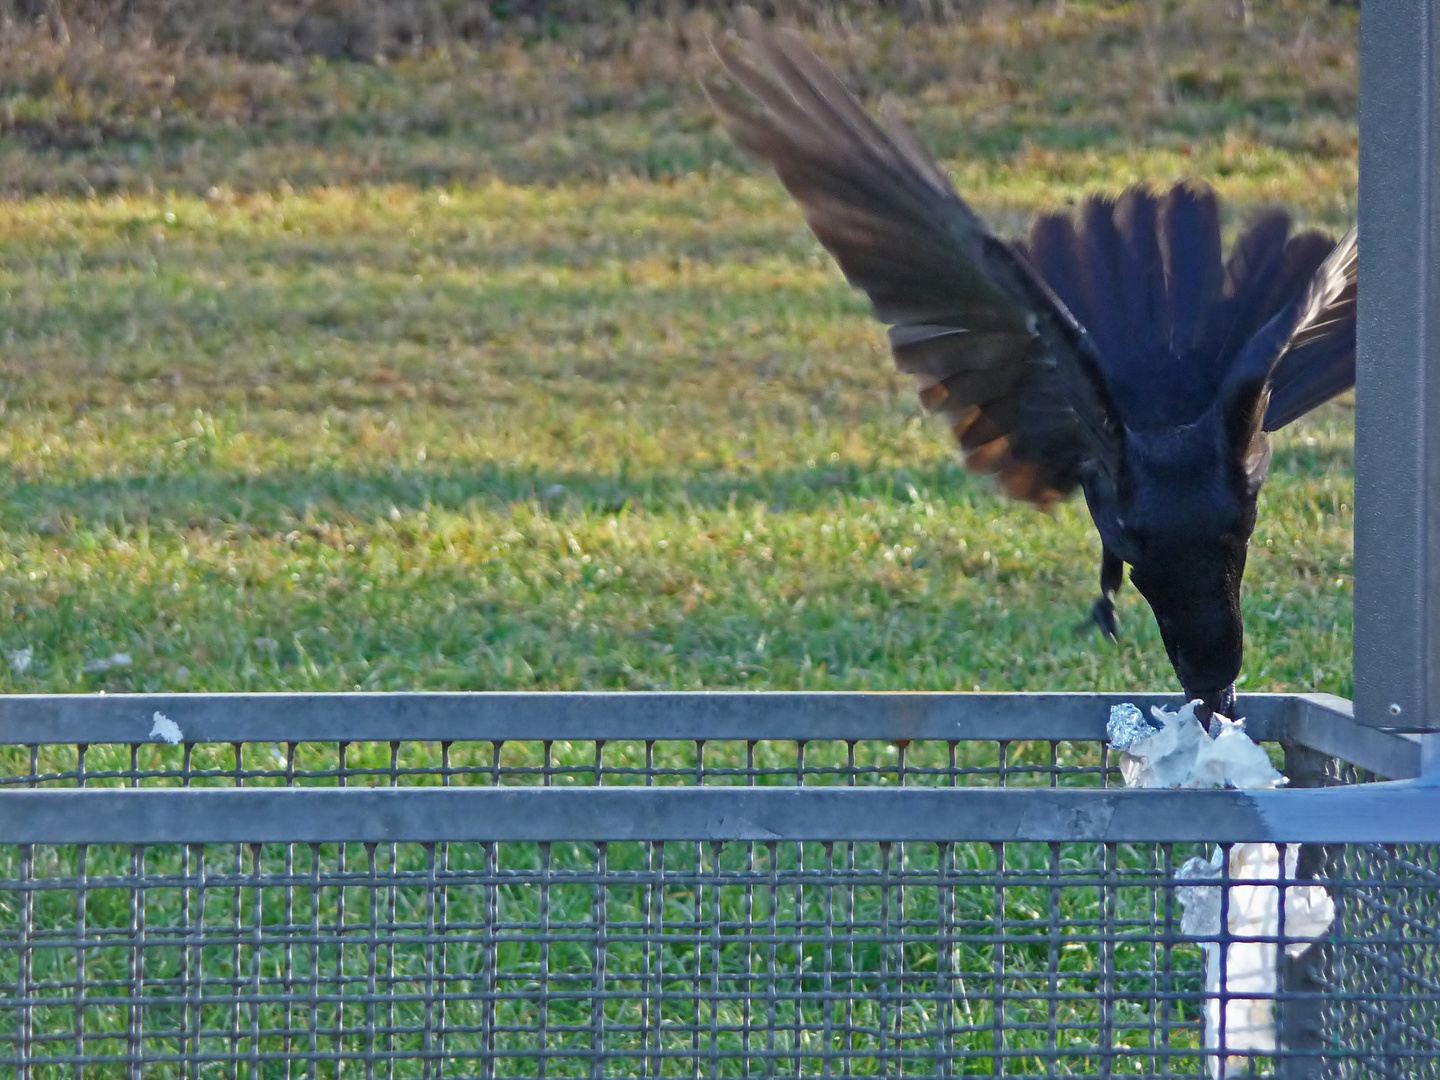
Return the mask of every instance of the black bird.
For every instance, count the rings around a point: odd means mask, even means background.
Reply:
[[[1223,262],[1217,196],[1204,185],[1181,183],[1162,193],[1134,186],[1116,198],[1088,197],[1074,213],[1043,214],[1024,241],[1003,242],[969,207],[887,102],[884,126],[876,122],[795,32],[768,30],[754,11],[745,11],[746,42],[716,42],[717,54],[742,93],[709,79],[704,87],[739,145],[769,162],[851,284],[867,293],[888,334],[898,368],[915,376],[923,404],[949,421],[970,470],[996,475],[1005,494],[1044,508],[1082,488],[1103,548],[1100,589],[1090,615],[1107,637],[1116,633],[1113,599],[1126,565],[1156,618],[1170,660],[1189,699],[1201,699],[1205,713],[1230,714],[1244,645],[1238,592],[1270,454],[1266,435],[1355,384],[1356,232],[1337,243],[1319,232],[1293,232],[1287,214],[1269,211],[1246,227]]]

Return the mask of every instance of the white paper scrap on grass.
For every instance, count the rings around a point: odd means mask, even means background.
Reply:
[[[1213,738],[1196,719],[1194,701],[1176,712],[1153,708],[1154,725],[1146,723],[1135,705],[1114,706],[1107,732],[1112,747],[1122,751],[1121,771],[1128,788],[1274,788],[1287,780],[1273,767],[1265,750],[1245,734],[1243,722],[1220,718],[1219,731]],[[1271,998],[1278,990],[1278,947],[1274,941],[1233,941],[1226,949],[1223,1028],[1226,1057],[1221,1060],[1221,959],[1219,942],[1201,942],[1206,955],[1206,1041],[1212,1078],[1243,1075],[1251,1068],[1248,1053],[1274,1052],[1278,1045]],[[1280,886],[1281,870],[1279,849],[1274,845],[1250,843],[1231,845],[1226,915],[1231,938],[1274,938],[1280,934]],[[1176,895],[1183,909],[1181,928],[1184,935],[1201,938],[1220,936],[1222,847],[1210,859],[1192,858],[1178,870]],[[1296,958],[1327,932],[1336,915],[1333,900],[1322,885],[1291,885],[1284,889],[1286,953]],[[1287,845],[1284,878],[1293,878],[1297,869],[1298,845]]]

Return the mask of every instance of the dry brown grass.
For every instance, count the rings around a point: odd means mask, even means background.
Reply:
[[[242,0],[221,4],[190,0],[7,0],[0,4],[0,27],[11,31],[34,26],[55,41],[65,42],[74,26],[116,41],[152,41],[164,46],[274,60],[303,56],[370,61],[460,45],[487,45],[503,39],[530,41],[563,36],[577,38],[592,51],[606,51],[617,34],[623,35],[648,20],[683,21],[702,12],[729,15],[742,0],[357,0]],[[790,0],[752,0],[764,14],[823,28],[878,14],[905,24],[975,20],[1004,7],[1032,11],[1048,5],[1063,10],[1066,0]]]
[[[728,21],[723,10],[617,17],[624,5],[596,5],[588,21],[571,22],[564,5],[535,5],[560,13],[548,24],[525,12],[469,32],[466,12],[495,6],[397,2],[373,10],[447,15],[446,34],[390,35],[384,48],[358,50],[379,63],[333,62],[322,58],[334,49],[300,47],[305,17],[359,18],[357,3],[283,5],[287,18],[262,19],[270,5],[138,4],[160,14],[106,22],[70,14],[63,44],[41,23],[12,23],[0,59],[0,184],[13,192],[245,189],[382,182],[452,183],[488,176],[547,181],[621,174],[659,176],[743,165],[717,129],[695,86],[694,72],[712,61],[706,40]],[[1353,160],[1357,93],[1355,13],[1317,0],[1259,3],[1248,26],[1229,2],[1031,4],[1030,0],[993,0],[974,13],[969,4],[917,1],[910,9],[933,16],[922,28],[876,14],[872,4],[788,3],[823,53],[868,97],[894,91],[941,155],[971,158],[1123,147],[1181,149],[1198,144],[1260,145],[1332,160]],[[257,44],[265,34],[289,35],[290,45],[268,51]]]

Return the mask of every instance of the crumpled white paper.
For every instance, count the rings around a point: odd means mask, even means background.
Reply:
[[[1135,705],[1114,706],[1106,732],[1112,747],[1122,751],[1121,770],[1127,786],[1152,788],[1275,787],[1285,782],[1264,751],[1245,734],[1243,722],[1219,719],[1219,732],[1213,739],[1194,717],[1195,701],[1176,712],[1153,708],[1154,724],[1147,723]],[[1224,1045],[1227,1051],[1274,1052],[1278,1045],[1271,997],[1278,988],[1278,947],[1274,941],[1238,940],[1228,945],[1225,957]],[[1280,934],[1280,886],[1246,882],[1274,882],[1281,877],[1279,849],[1275,845],[1250,843],[1231,845],[1226,920],[1231,938],[1274,938]],[[1220,935],[1222,848],[1217,848],[1211,859],[1191,858],[1178,870],[1176,895],[1183,909],[1181,929],[1188,936],[1213,938]],[[1328,930],[1335,917],[1334,902],[1320,885],[1291,885],[1284,890],[1286,953],[1296,958]],[[1220,945],[1212,941],[1201,943],[1206,955],[1206,1049],[1212,1051],[1210,1074],[1217,1079],[1247,1073],[1249,1057],[1219,1054],[1221,1030]],[[1295,877],[1298,845],[1287,845],[1284,878]]]

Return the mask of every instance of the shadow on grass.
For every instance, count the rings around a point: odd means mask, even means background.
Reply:
[[[524,503],[558,516],[630,511],[659,512],[765,507],[771,511],[804,511],[833,504],[837,496],[902,500],[991,498],[990,491],[956,464],[912,469],[863,470],[852,465],[774,470],[598,474],[581,470],[547,471],[497,464],[451,470],[411,468],[359,472],[279,471],[253,476],[207,471],[88,481],[20,483],[4,494],[0,520],[9,531],[53,530],[60,520],[68,527],[145,525],[152,529],[191,528],[235,523],[260,530],[290,528],[300,521],[344,518],[366,520],[429,507],[454,511],[474,507],[494,512]]]
[[[503,463],[461,468],[393,468],[364,471],[279,470],[253,477],[217,471],[145,475],[92,481],[19,483],[3,496],[0,521],[9,532],[64,531],[77,527],[145,527],[162,530],[238,525],[262,531],[293,528],[297,523],[338,519],[367,520],[428,508],[457,511],[473,508],[495,513],[523,503],[557,516],[631,512],[665,513],[723,509],[808,512],[846,497],[903,501],[927,499],[992,503],[996,513],[1024,512],[1004,500],[988,481],[968,475],[957,462],[906,469],[869,469],[850,464],[782,469],[718,469],[700,472],[541,470]],[[1319,448],[1295,444],[1277,449],[1273,471],[1291,477],[1353,469],[1353,451],[1346,445]]]

